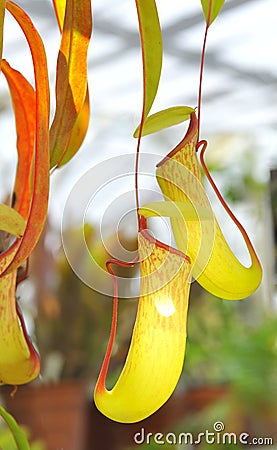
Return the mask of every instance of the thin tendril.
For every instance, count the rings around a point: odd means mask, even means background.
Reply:
[[[208,31],[210,24],[211,19],[212,3],[213,0],[210,0],[205,32],[203,43],[201,59],[200,72],[199,90],[198,97],[198,137],[196,147],[196,152],[202,146],[200,154],[200,161],[203,169],[214,191],[223,207],[240,231],[244,239],[249,250],[252,262],[254,260],[258,261],[256,253],[245,229],[235,216],[225,201],[215,183],[205,163],[204,158],[204,154],[207,147],[207,140],[199,140],[200,136],[200,120],[201,112],[202,90],[203,71],[204,71],[205,56],[207,37]]]
[[[197,106],[198,112],[198,136],[197,140],[199,140],[200,136],[200,120],[201,112],[202,92],[203,72],[204,71],[205,57],[207,39],[208,31],[210,24],[211,13],[212,7],[212,0],[210,0],[208,14],[205,31],[202,49],[201,57],[200,70],[199,82],[198,101],[198,108]]]
[[[142,133],[144,111],[143,111],[141,124],[140,127],[138,139],[136,152],[135,167],[135,195],[136,209],[138,226],[138,230],[141,231],[142,226],[141,225],[141,217],[139,213],[140,202],[139,201],[139,163],[140,149]]]
[[[139,201],[139,161],[141,142],[143,127],[145,119],[146,113],[145,109],[146,101],[146,81],[145,83],[146,75],[145,58],[144,51],[144,47],[145,46],[141,45],[142,56],[143,70],[143,101],[142,106],[141,119],[139,129],[138,139],[136,151],[135,170],[135,189],[136,207],[138,227],[138,231],[141,231],[142,227],[141,221],[141,217],[139,213],[140,202]],[[141,24],[139,19],[140,36],[142,36]],[[137,5],[137,12],[139,9]]]

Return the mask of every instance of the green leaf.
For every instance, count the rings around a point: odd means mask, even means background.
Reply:
[[[91,4],[90,0],[77,1],[71,0],[67,0],[66,5],[64,1],[56,1],[55,5],[59,26],[61,27],[63,20],[63,27],[56,73],[56,109],[53,121],[50,130],[50,140],[51,168],[55,166],[59,166],[68,161],[78,150],[85,136],[89,118],[88,96],[87,89],[87,52],[92,30],[92,23]],[[75,124],[79,117],[79,123]],[[64,16],[64,7],[66,7]]]
[[[163,129],[176,125],[185,121],[189,119],[191,114],[196,110],[188,106],[174,106],[176,107],[171,107],[161,111],[147,117],[144,122],[143,126],[142,135],[143,136],[154,133]],[[138,126],[134,133],[134,138],[138,138],[140,126]]]
[[[67,144],[66,152],[65,150],[64,155],[58,163],[56,167],[60,167],[70,161],[74,155],[78,152],[83,142],[87,132],[89,123],[90,114],[89,91],[87,86],[87,90],[85,100],[83,104],[72,128],[71,134]]]
[[[62,32],[64,20],[66,5],[66,0],[53,0],[53,4],[57,20],[60,31]]]
[[[143,106],[142,123],[149,113],[157,93],[160,78],[162,63],[163,48],[162,47],[162,36],[155,0],[136,0],[140,32],[143,62],[143,75],[144,95]]]
[[[209,27],[214,20],[215,20],[222,8],[225,0],[201,0],[202,7],[205,18],[208,25]],[[209,15],[210,5],[211,3],[211,10]]]
[[[15,420],[12,415],[7,412],[4,408],[0,406],[0,414],[8,426],[14,438],[18,450],[30,450],[30,447],[25,434]]]
[[[14,209],[4,204],[0,204],[0,230],[7,232],[17,237],[21,237],[23,235],[25,228],[26,224],[24,218]]]
[[[5,76],[7,80],[9,88],[14,111],[17,137],[17,146],[18,160],[13,195],[13,208],[21,214],[25,220],[28,218],[32,194],[32,174],[33,176],[32,164],[34,153],[34,144],[36,125],[36,97],[34,89],[21,73],[14,69],[3,58],[2,63],[2,72]]]
[[[152,202],[145,205],[139,208],[139,214],[146,218],[158,216],[159,217],[167,217],[180,219],[185,221],[188,220],[212,220],[213,218],[210,208],[208,208],[198,205],[185,202],[180,202],[162,201],[160,202]]]

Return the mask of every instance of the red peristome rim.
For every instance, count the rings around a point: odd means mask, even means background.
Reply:
[[[198,126],[198,120],[194,111],[191,115],[189,126],[185,135],[181,142],[172,150],[158,163],[156,167],[160,167],[161,166],[169,159],[173,157],[180,149],[184,147],[185,141],[190,141],[194,135],[197,130]]]
[[[183,252],[160,241],[155,238],[148,232],[147,227],[147,222],[145,217],[141,216],[140,217],[140,231],[143,237],[145,237],[148,241],[169,252],[173,254],[175,254],[186,260],[187,262],[191,263],[191,261],[189,257],[184,253]]]

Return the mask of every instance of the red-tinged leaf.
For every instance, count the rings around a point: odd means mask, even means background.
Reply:
[[[58,165],[60,166],[66,163],[76,154],[80,147],[85,137],[88,127],[90,114],[89,99],[88,87],[84,103],[78,115],[72,130],[69,142],[68,142],[66,150],[64,152],[64,157],[59,161]],[[66,0],[53,0],[53,3],[60,31],[62,32],[64,20],[66,5]]]
[[[17,134],[17,143],[18,159],[14,190],[13,195],[13,208],[19,212],[26,220],[29,214],[31,198],[31,193],[33,189],[32,182],[32,162],[34,153],[34,149],[36,110],[36,101],[34,89],[28,81],[24,78],[22,74],[14,69],[4,59],[2,62],[2,69],[3,73],[6,77],[9,87],[14,109]]]
[[[89,93],[88,88],[87,90],[86,97],[83,105],[77,117],[71,132],[70,138],[67,145],[66,152],[61,160],[58,164],[59,167],[65,164],[77,153],[83,142],[86,135],[89,123],[90,114]]]
[[[174,106],[176,107],[171,107],[153,114],[149,116],[145,119],[142,132],[142,136],[148,135],[164,129],[181,123],[189,119],[191,114],[195,111],[195,109],[187,106]],[[133,134],[136,139],[139,136],[140,126],[138,126]]]
[[[49,96],[48,75],[46,57],[44,47],[41,39],[32,22],[23,10],[13,2],[7,1],[6,6],[7,10],[13,15],[22,29],[25,35],[31,51],[34,68],[36,100],[36,120],[35,143],[33,189],[30,209],[25,232],[13,259],[4,270],[4,273],[12,272],[26,260],[32,251],[38,240],[43,228],[46,217],[48,204],[49,182],[49,134],[48,130],[49,124]],[[8,251],[8,255],[4,254],[0,256],[7,262],[14,250],[12,246]]]
[[[16,271],[11,273],[0,278],[0,308],[1,312],[0,317],[0,384],[8,384],[15,385],[27,383],[38,376],[40,369],[40,363],[38,355],[33,346],[27,333],[23,319],[16,302],[15,290],[16,284]]]
[[[9,86],[14,109],[17,135],[17,140],[18,162],[12,203],[14,208],[22,215],[24,219],[28,219],[33,192],[33,164],[36,117],[36,100],[34,90],[30,84],[19,72],[14,69],[4,60],[2,60],[2,71],[6,78]],[[6,268],[10,265],[21,243],[18,239],[8,250],[0,255],[0,273],[3,273]]]
[[[0,230],[4,231],[17,237],[21,237],[23,235],[25,228],[26,224],[24,218],[14,209],[4,204],[0,204]]]
[[[53,0],[53,4],[57,20],[60,31],[62,32],[64,20],[66,5],[66,0]]]
[[[216,18],[220,12],[223,6],[225,0],[201,0],[202,7],[205,18],[208,25],[209,27],[211,24]]]
[[[3,44],[3,27],[4,23],[5,9],[5,0],[0,0],[0,65],[1,63],[2,56]]]
[[[155,0],[136,0],[137,11],[138,15],[142,51],[143,63],[143,73],[144,95],[143,103],[142,124],[148,115],[155,99],[159,83],[161,71],[163,50],[162,45],[162,37],[158,15]]]
[[[66,4],[66,8],[61,42],[57,65],[56,94],[56,110],[50,133],[51,167],[61,164],[66,154],[74,125],[84,104],[87,92],[87,52],[92,29],[91,3],[90,0],[85,0],[81,2],[74,0],[68,0]],[[79,133],[82,128],[78,125]],[[85,117],[86,115],[87,107],[85,107]]]

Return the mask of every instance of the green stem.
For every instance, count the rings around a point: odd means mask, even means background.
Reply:
[[[201,56],[200,71],[199,83],[198,100],[198,142],[200,138],[200,118],[201,112],[202,92],[203,72],[204,70],[205,56],[207,39],[208,31],[210,24],[211,19],[212,3],[213,0],[210,0],[209,6],[208,15],[206,23],[206,27],[204,37]]]

